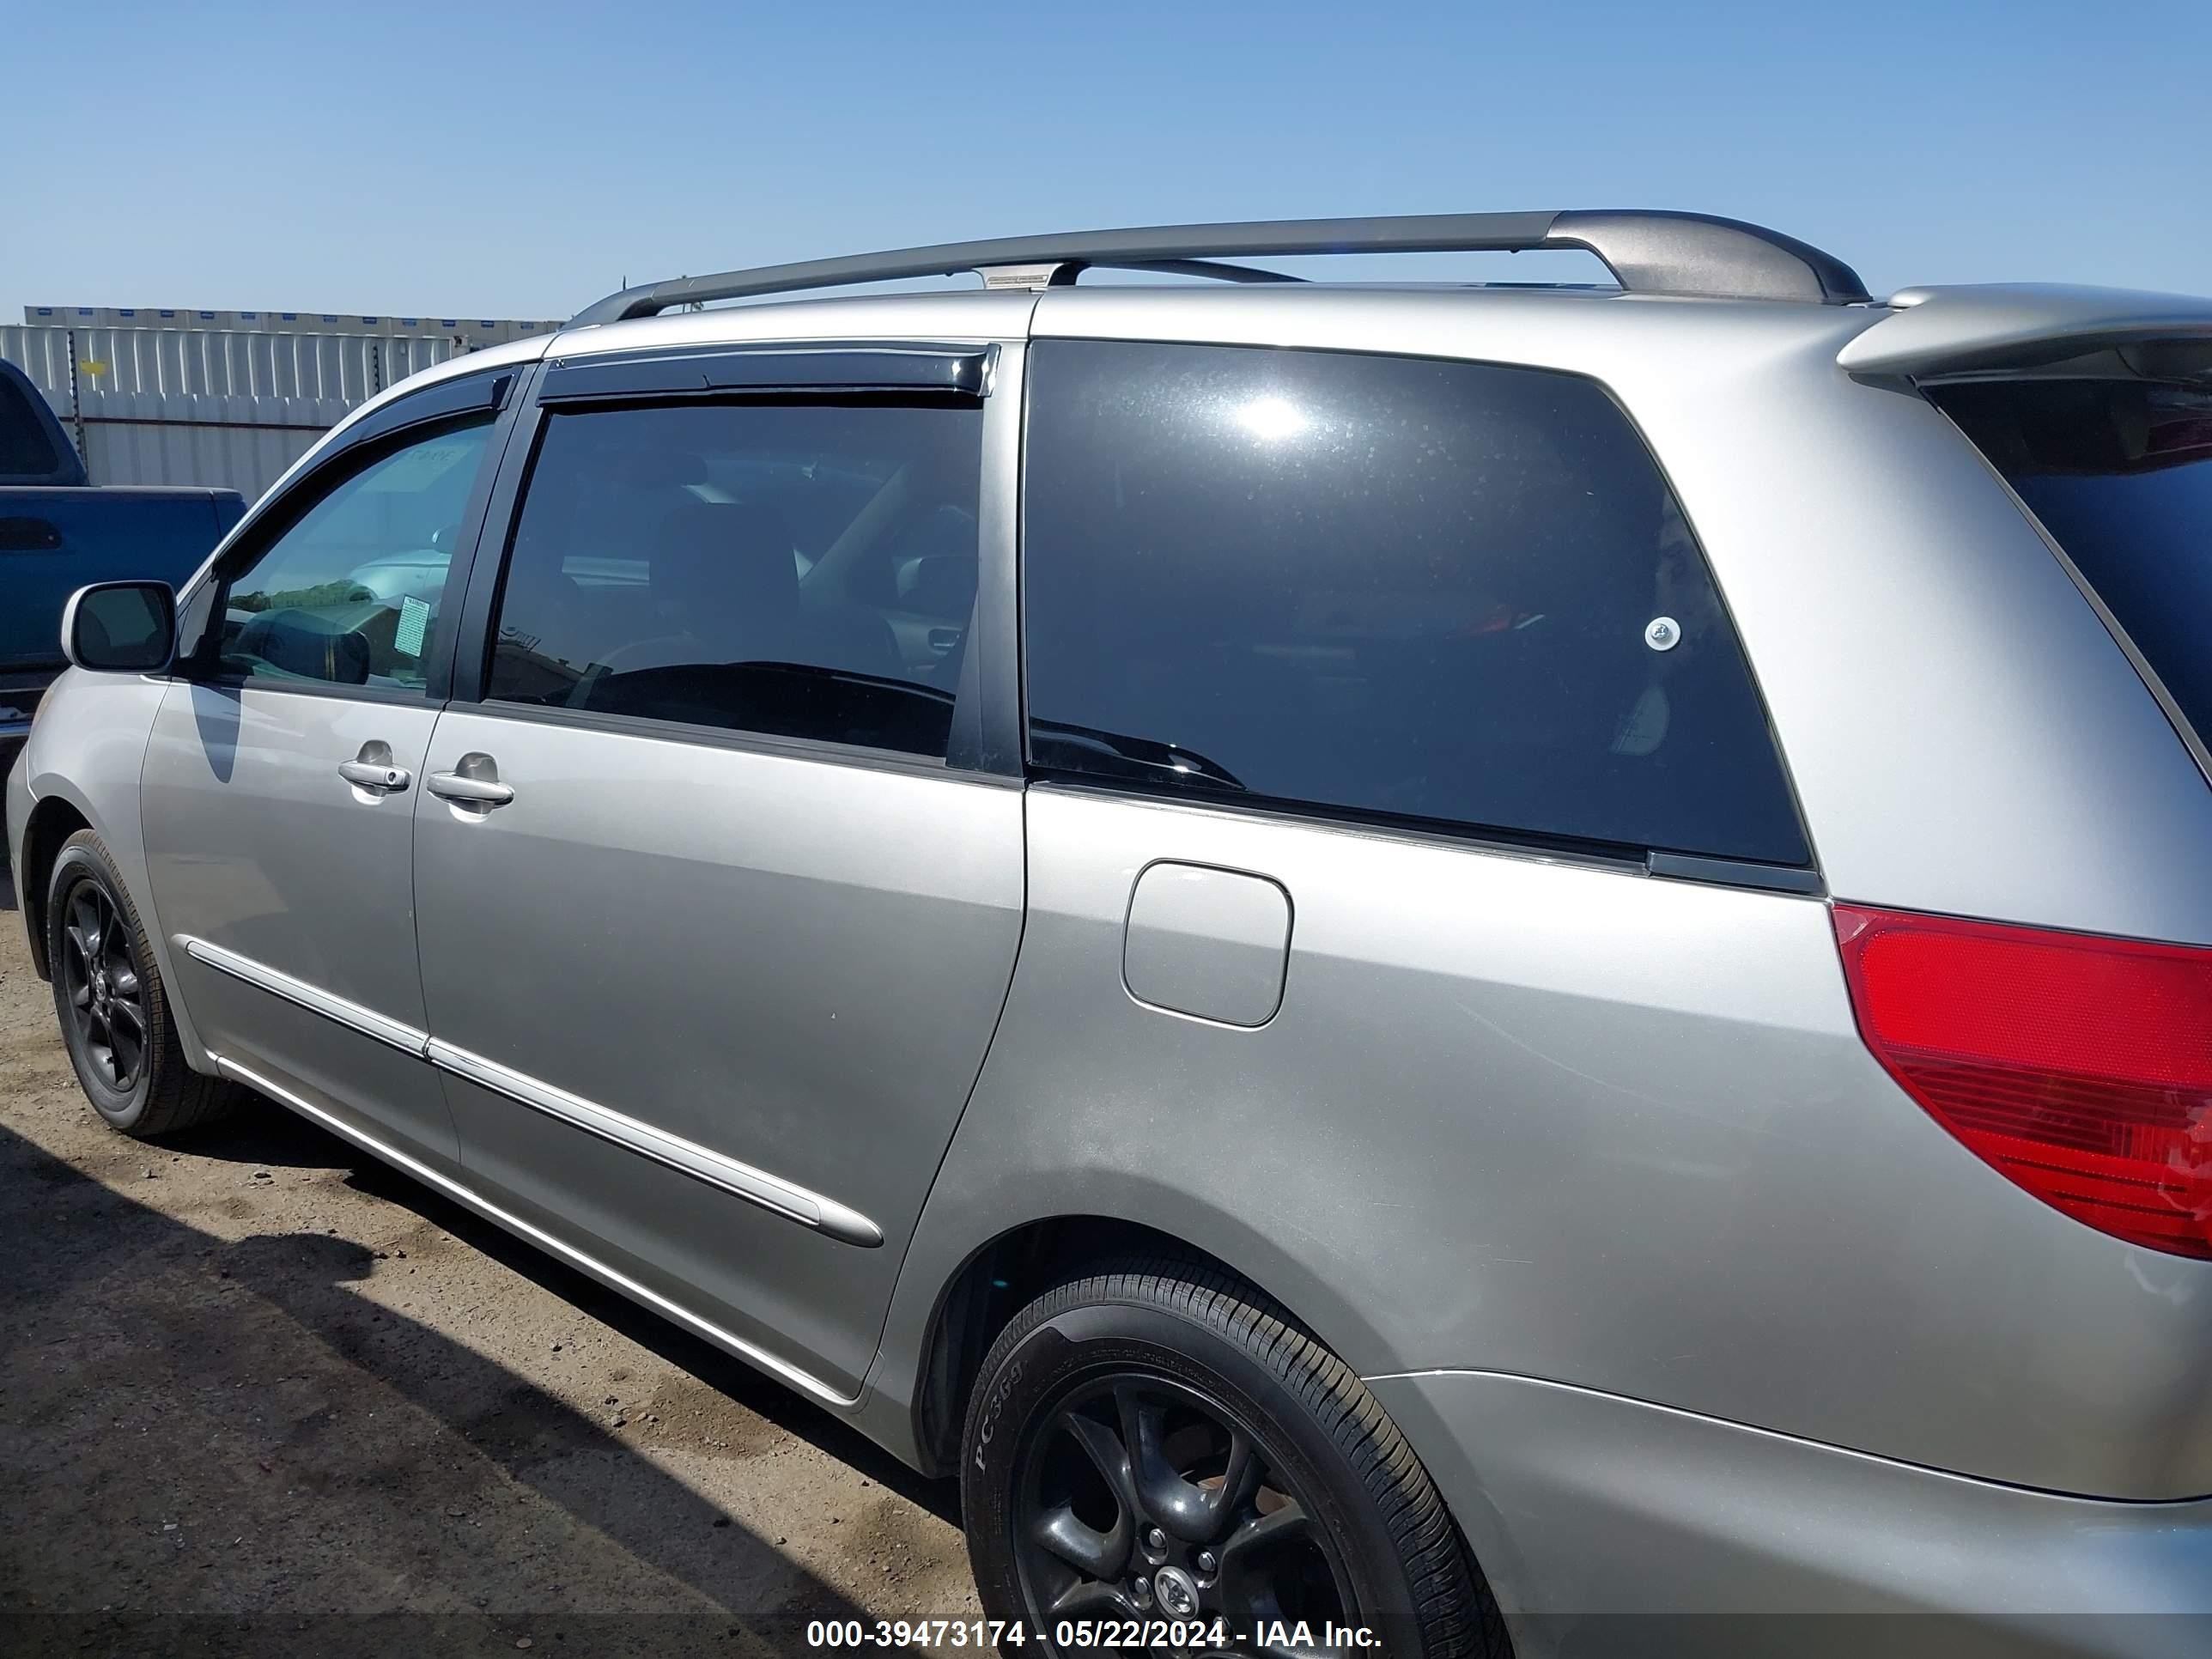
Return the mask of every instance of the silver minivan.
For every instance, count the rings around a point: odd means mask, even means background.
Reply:
[[[1009,1652],[1098,1647],[1505,1655],[1805,1650],[2160,1654],[2212,1647],[2212,301],[2088,289],[1923,288],[1876,301],[1836,258],[1769,230],[1691,215],[1595,211],[1207,226],[965,244],[672,282],[612,295],[557,334],[452,361],[370,401],[296,465],[179,593],[142,582],[85,589],[64,623],[74,670],[46,700],[7,790],[7,833],[33,948],[92,1106],[127,1134],[183,1131],[250,1091],[282,1103],[805,1393],[926,1472],[956,1475],[990,1636]],[[1237,262],[1320,252],[1567,247],[1594,252],[1618,282],[1577,288],[1324,285]],[[812,290],[975,269],[982,290],[827,296]]]

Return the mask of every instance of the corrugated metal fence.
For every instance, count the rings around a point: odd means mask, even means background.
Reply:
[[[94,484],[177,483],[233,488],[253,501],[323,434],[354,407],[407,375],[451,358],[456,349],[449,338],[179,329],[0,325],[0,356],[21,367],[41,389],[77,447]]]

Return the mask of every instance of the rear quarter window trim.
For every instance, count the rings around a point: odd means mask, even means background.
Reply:
[[[1953,428],[1962,444],[2018,510],[2090,608],[2133,668],[2209,786],[2212,784],[2212,748],[2184,710],[2161,676],[2063,544],[1998,466],[1934,395],[1948,386],[1966,381],[1979,383],[2014,381],[2035,377],[1993,372],[1920,381],[1915,386]]]
[[[1338,828],[1370,824],[1382,834],[1404,834],[1509,853],[1552,853],[1618,869],[1624,857],[1641,863],[1655,854],[1679,862],[1666,873],[1676,878],[1740,885],[1722,866],[1738,872],[1775,871],[1793,878],[1771,883],[1753,876],[1747,884],[1790,890],[1826,890],[1819,847],[1748,641],[1705,545],[1690,498],[1680,489],[1660,448],[1613,386],[1599,374],[1529,362],[1458,354],[1392,350],[1367,346],[1196,339],[1188,336],[1032,331],[1027,359],[1044,344],[1134,345],[1257,352],[1291,351],[1305,355],[1503,369],[1583,382],[1601,394],[1633,437],[1681,518],[1716,603],[1741,658],[1790,814],[1807,853],[1802,864],[1769,864],[1680,849],[1582,841],[1573,837],[1431,819],[1397,820],[1378,812],[1292,800],[1280,802],[1060,771],[1037,763],[1031,750],[1030,641],[1028,580],[1034,366],[1025,362],[1018,465],[1017,580],[1018,719],[1024,771],[1034,781],[1233,811],[1248,807],[1268,817],[1301,817]]]

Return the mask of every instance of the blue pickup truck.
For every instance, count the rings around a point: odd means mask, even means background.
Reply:
[[[4,777],[43,692],[65,666],[59,643],[60,617],[70,593],[89,582],[143,577],[179,585],[239,520],[245,504],[234,490],[176,486],[92,487],[76,451],[36,386],[15,366],[0,361],[0,777]]]

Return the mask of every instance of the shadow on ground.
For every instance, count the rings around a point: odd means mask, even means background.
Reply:
[[[307,1121],[270,1103],[257,1102],[257,1107],[178,1142],[176,1149],[239,1164],[347,1169],[349,1188],[402,1207],[675,1365],[786,1432],[800,1437],[956,1527],[959,1520],[957,1486],[922,1477],[843,1422],[759,1372],[667,1322]],[[343,1305],[327,1295],[295,1296],[290,1276],[276,1273],[259,1281],[265,1292],[313,1329],[319,1319],[342,1311]],[[343,1259],[349,1271],[330,1275],[332,1291],[368,1267],[365,1255]]]
[[[9,1272],[0,1277],[0,1469],[9,1519],[0,1555],[0,1650],[331,1654],[511,1652],[528,1645],[570,1653],[805,1652],[810,1620],[875,1618],[793,1554],[757,1516],[749,1527],[657,1467],[607,1425],[471,1346],[466,1310],[437,1327],[379,1303],[368,1281],[400,1263],[333,1230],[264,1232],[226,1241],[131,1198],[0,1127],[0,1212],[11,1217]],[[262,1170],[350,1169],[345,1186],[415,1212],[423,1227],[490,1256],[759,1414],[759,1443],[726,1453],[760,1459],[763,1481],[794,1435],[945,1516],[950,1492],[916,1478],[833,1419],[288,1114],[266,1107],[161,1152]]]

